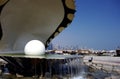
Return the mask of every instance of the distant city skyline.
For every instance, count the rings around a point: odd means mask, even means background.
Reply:
[[[82,48],[82,47],[96,49],[96,50],[100,50],[104,49],[109,50],[116,49],[119,45],[120,47],[120,0],[75,0],[76,4],[76,10],[75,17],[72,23],[62,32],[56,37],[53,39],[52,43],[58,45],[65,47],[63,46],[78,46]]]

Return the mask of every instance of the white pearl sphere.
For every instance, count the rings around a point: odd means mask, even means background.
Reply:
[[[32,40],[28,42],[25,46],[24,51],[26,55],[40,55],[45,54],[45,47],[43,43],[41,41],[37,40]]]

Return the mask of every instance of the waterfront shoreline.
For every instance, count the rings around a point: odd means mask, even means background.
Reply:
[[[98,70],[102,72],[104,72],[104,74],[100,73],[103,75],[105,75],[107,76],[103,79],[119,79],[120,78],[119,74],[120,76],[120,62],[119,64],[120,57],[115,57],[107,56],[85,56],[83,59],[84,64],[89,67],[90,71],[92,71],[92,73],[96,74],[94,73],[98,71]],[[90,62],[89,61],[91,57],[94,59]],[[95,77],[97,77],[96,75]]]

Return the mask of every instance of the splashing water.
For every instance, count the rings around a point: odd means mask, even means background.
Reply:
[[[74,79],[86,79],[81,76],[79,76],[77,77],[71,78]]]

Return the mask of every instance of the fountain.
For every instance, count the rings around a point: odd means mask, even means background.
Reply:
[[[62,78],[67,77],[67,79],[76,76],[80,74],[81,70],[82,57],[77,55],[58,55],[44,54],[45,50],[53,38],[54,38],[67,27],[68,24],[71,23],[74,17],[75,9],[74,0],[1,0],[0,3],[0,53],[0,58],[1,58],[8,62],[5,66],[6,70],[11,74],[10,78],[15,79],[18,77],[29,79],[32,78],[38,79],[39,78],[51,79],[52,78]],[[31,42],[33,42],[33,40],[39,40],[35,43],[31,45]]]
[[[83,66],[82,61],[83,63],[82,58],[82,56],[76,55],[57,55],[45,54],[47,55],[37,56],[28,56],[24,55],[20,56],[21,55],[16,56],[14,55],[13,57],[5,56],[1,56],[1,58],[8,62],[9,62],[6,66],[11,74],[16,76],[16,78],[18,74],[22,76],[22,78],[30,77],[33,78],[35,77],[37,79],[41,78],[42,79],[44,78],[47,79],[62,78],[60,79],[66,78],[68,79],[73,77],[78,76],[81,74],[82,68],[82,64]]]

